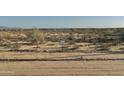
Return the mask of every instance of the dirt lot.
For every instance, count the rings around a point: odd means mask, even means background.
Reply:
[[[97,76],[102,75],[124,75],[124,60],[116,60],[117,59],[123,58],[123,54],[107,54],[101,53],[103,54],[97,53],[92,53],[94,54],[86,53],[88,54],[82,53],[50,53],[22,53],[12,52],[8,53],[4,52],[5,53],[0,53],[0,58],[17,58],[17,59],[22,57],[23,58],[41,58],[46,57],[47,59],[51,57],[62,58],[66,58],[67,56],[76,57],[80,55],[81,55],[85,58],[84,59],[86,58],[91,59],[89,58],[100,59],[104,58],[106,59],[110,58],[115,59],[115,60],[104,60],[94,60],[86,61],[88,60],[72,61],[10,61],[12,62],[6,61],[0,61],[0,75],[18,75],[25,76],[34,75],[38,76],[40,75],[45,76],[43,75],[54,76],[62,76],[71,75],[71,76],[75,75],[77,76],[88,75],[92,76],[97,75]]]

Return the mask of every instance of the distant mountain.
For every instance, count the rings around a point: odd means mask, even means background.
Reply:
[[[11,27],[4,26],[0,26],[0,29],[6,29]]]
[[[0,26],[0,29],[22,29],[19,27],[12,27],[4,26]]]

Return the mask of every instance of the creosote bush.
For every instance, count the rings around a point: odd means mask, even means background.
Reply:
[[[2,32],[0,36],[0,38],[5,39],[6,40],[11,39],[12,35],[12,33],[10,32]]]
[[[10,38],[11,40],[12,34],[12,33],[8,31],[6,32],[1,32],[0,35],[0,45],[7,45],[11,42]]]
[[[37,45],[37,49],[39,46],[39,44],[44,43],[44,33],[39,31],[38,29],[33,29],[33,31],[29,31],[31,32],[27,33],[27,37],[28,41],[29,41],[33,44]]]

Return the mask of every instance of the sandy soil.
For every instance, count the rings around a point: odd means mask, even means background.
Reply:
[[[80,76],[84,75],[89,76],[89,75],[91,76],[98,75],[96,76],[103,75],[103,76],[110,75],[124,75],[124,63],[123,61],[115,62],[98,62],[94,61],[90,62],[76,61],[66,62],[68,61],[58,62],[59,61],[55,62],[45,62],[41,61],[43,62],[16,62],[10,63],[6,62],[0,63],[0,75],[19,75],[24,76],[31,75],[29,76],[35,75],[39,75],[62,76],[70,75],[73,76],[73,75]]]
[[[42,53],[38,52],[0,52],[0,59],[7,59],[11,58],[12,59],[13,58],[14,59],[18,58],[16,59],[29,59],[33,58],[31,59],[35,58],[39,59],[40,58],[47,58],[45,59],[50,58],[71,58],[83,56],[81,57],[89,59],[91,58],[92,59],[103,58],[107,59],[112,58],[113,59],[124,58],[124,54],[122,53],[114,53],[116,54],[108,53],[87,53],[73,52],[68,53],[70,52],[65,52],[61,53],[63,52],[59,53],[60,52],[56,53],[44,53],[40,52]]]
[[[26,76],[30,76],[34,75],[38,76],[42,75],[42,76],[46,75],[51,76],[68,76],[66,75],[72,76],[76,75],[77,76],[82,76],[88,75],[92,76],[97,75],[97,76],[101,75],[105,76],[112,75],[124,75],[124,60],[104,61],[87,61],[83,60],[81,61],[27,61],[29,62],[23,61],[17,61],[11,62],[7,61],[0,61],[0,75],[13,75]],[[122,54],[113,54],[95,53],[92,54],[88,53],[52,53],[22,53],[12,52],[8,53],[4,52],[3,54],[1,51],[0,56],[0,58],[42,58],[47,57],[45,58],[54,57],[64,57],[64,58],[68,56],[76,56],[83,55],[83,57],[88,58],[95,58],[93,59],[102,58],[111,58],[115,59],[120,58],[124,58],[124,55]]]

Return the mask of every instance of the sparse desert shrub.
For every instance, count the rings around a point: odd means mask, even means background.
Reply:
[[[71,45],[73,45],[75,42],[74,34],[72,33],[70,33],[67,39],[67,42]]]
[[[39,31],[38,29],[32,29],[34,30],[28,33],[27,34],[27,38],[32,44],[36,44],[38,49],[39,45],[39,44],[44,43],[44,33]]]
[[[16,42],[12,44],[11,47],[12,50],[19,50],[19,49],[21,46],[21,44],[17,42]]]
[[[7,46],[10,44],[11,40],[10,40],[12,36],[12,33],[7,31],[8,32],[1,32],[0,35],[0,45]]]
[[[109,46],[106,42],[106,44],[101,44],[103,43],[99,44],[100,45],[96,47],[97,52],[98,51],[103,51],[101,52],[105,51],[103,52],[107,51],[105,52],[109,51]]]
[[[20,46],[21,48],[21,43],[18,43],[18,41],[12,43],[11,41],[7,40],[5,42],[4,40],[3,46],[4,44],[5,48],[8,48],[12,50],[19,50]]]
[[[11,39],[12,35],[12,33],[10,32],[2,32],[0,36],[1,38],[6,40]]]

